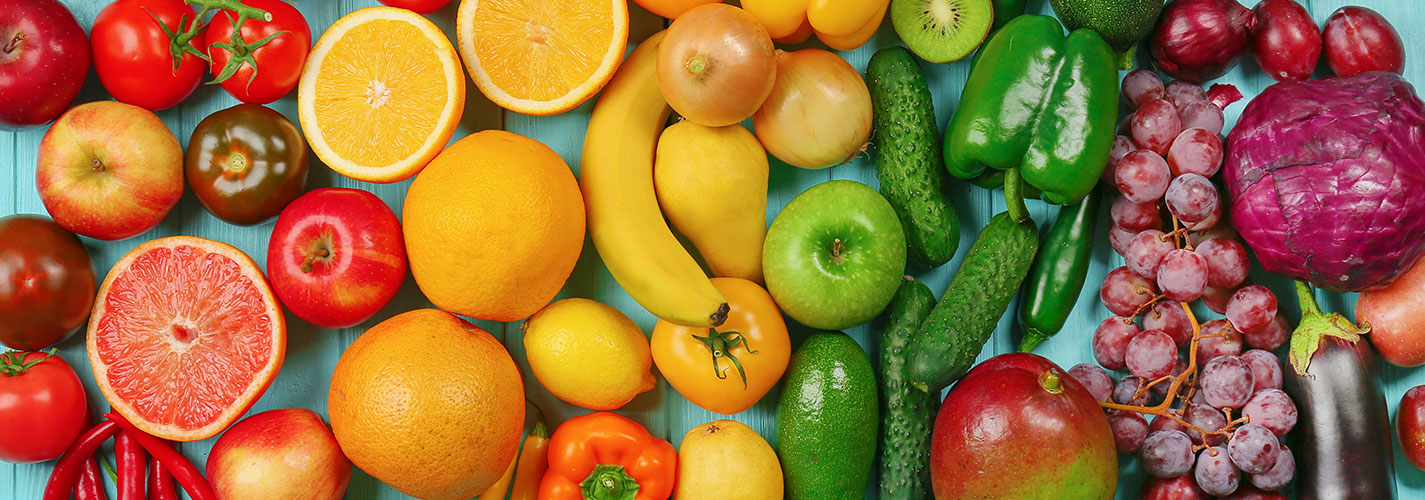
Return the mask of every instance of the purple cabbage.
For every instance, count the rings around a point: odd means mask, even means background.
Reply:
[[[1425,249],[1425,107],[1409,83],[1395,73],[1375,72],[1348,77],[1273,84],[1249,103],[1227,140],[1224,174],[1231,201],[1231,220],[1268,272],[1309,281],[1322,289],[1356,291],[1385,287],[1412,266]]]

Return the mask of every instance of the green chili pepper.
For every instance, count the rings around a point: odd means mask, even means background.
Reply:
[[[1082,199],[1094,187],[1109,158],[1117,122],[1118,88],[1116,65],[1113,52],[1097,33],[1082,28],[1065,36],[1058,21],[1049,16],[1028,15],[1016,17],[997,32],[983,48],[965,86],[960,102],[948,127],[944,151],[947,168],[956,178],[973,179],[991,168],[999,170],[1019,168],[1026,183],[1042,191],[1042,198],[1056,204],[1072,204]]]
[[[1062,207],[1038,252],[1025,283],[1018,316],[1024,332],[1019,348],[1019,352],[1031,352],[1038,344],[1062,329],[1082,290],[1091,260],[1097,219],[1102,199],[1102,188],[1093,190],[1077,204]]]

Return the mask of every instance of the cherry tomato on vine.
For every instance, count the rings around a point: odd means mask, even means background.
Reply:
[[[117,0],[104,8],[96,18],[90,35],[93,63],[101,84],[116,100],[156,111],[172,107],[190,95],[197,87],[207,69],[207,64],[201,57],[202,30],[185,31],[180,21],[194,19],[196,12],[181,0]],[[177,46],[181,55],[176,65],[172,50]]]
[[[256,224],[278,215],[287,204],[301,195],[305,187],[308,171],[307,145],[297,127],[281,114],[259,104],[240,104],[209,115],[196,126],[186,151],[185,176],[190,187],[201,203],[214,215],[233,224],[246,225]]]
[[[205,44],[211,61],[210,70],[225,91],[245,103],[267,104],[287,95],[298,83],[308,54],[312,46],[312,34],[307,21],[297,8],[283,0],[243,0],[240,5],[264,11],[271,16],[270,22],[257,17],[258,13],[251,11],[220,10],[214,15],[207,29]],[[239,24],[240,39],[234,39],[233,26]]]
[[[76,236],[49,219],[30,215],[10,215],[0,219],[0,285],[0,295],[0,344],[16,349],[35,351],[46,348],[67,338],[84,325],[90,314],[96,293],[96,278],[88,252]]]
[[[439,10],[451,2],[451,0],[378,0],[383,4],[389,6],[407,9],[420,14],[428,14]]]
[[[75,440],[87,422],[87,403],[83,387],[74,370],[62,359],[50,353],[9,351],[0,355],[0,460],[15,463],[34,463],[53,459],[60,456]]]

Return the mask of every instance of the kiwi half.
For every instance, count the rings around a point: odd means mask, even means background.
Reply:
[[[944,63],[958,60],[970,54],[984,41],[991,27],[994,9],[991,0],[891,0],[890,13],[893,26],[899,36],[912,51],[925,60],[935,63]]]

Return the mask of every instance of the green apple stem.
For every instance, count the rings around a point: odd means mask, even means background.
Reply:
[[[1004,181],[1004,189],[1008,212],[1013,219],[1018,222],[1023,222],[1029,219],[1030,217],[1027,207],[1023,199],[1023,181],[1020,172],[1018,168],[1007,169]]]

